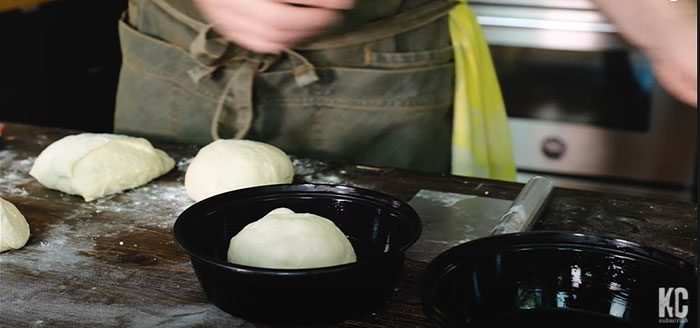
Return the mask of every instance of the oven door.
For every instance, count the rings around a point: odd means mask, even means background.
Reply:
[[[519,180],[527,179],[532,173],[548,173],[559,177],[558,185],[595,190],[611,190],[681,199],[688,199],[695,181],[697,118],[697,110],[684,105],[675,100],[655,83],[649,63],[642,54],[628,46],[617,34],[614,27],[585,0],[475,0],[470,2],[489,43],[505,101],[514,144],[516,165],[519,171]]]

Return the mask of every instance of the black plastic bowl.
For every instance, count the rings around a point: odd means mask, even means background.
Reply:
[[[180,215],[174,224],[174,238],[178,245],[189,255],[195,272],[209,300],[219,308],[233,315],[255,321],[276,322],[306,322],[337,319],[373,309],[389,295],[405,258],[405,252],[418,238],[421,232],[421,222],[415,211],[407,204],[390,196],[374,191],[344,186],[302,184],[264,186],[233,191],[210,197],[191,206]],[[259,219],[272,210],[281,207],[286,207],[298,213],[308,212],[330,219],[345,233],[353,246],[357,256],[357,262],[348,264],[323,268],[288,270],[258,268],[227,263],[226,258],[230,239],[248,224]]]
[[[597,236],[556,232],[530,232],[483,238],[454,247],[435,258],[426,268],[422,289],[423,308],[427,316],[443,327],[584,327],[588,328],[627,327],[697,327],[697,271],[695,266],[671,255],[631,242]],[[660,317],[660,293],[671,302]],[[676,317],[676,312],[683,313],[683,309],[688,310],[685,319]],[[677,290],[679,303],[675,303]]]

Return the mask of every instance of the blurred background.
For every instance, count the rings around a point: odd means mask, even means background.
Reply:
[[[615,27],[587,0],[473,0],[468,3],[475,12],[491,50],[504,97],[513,139],[519,182],[534,174],[552,175],[557,185],[583,189],[610,191],[670,199],[697,200],[697,109],[684,105],[672,97],[656,83],[648,58],[622,40]]]
[[[67,0],[49,1],[27,0],[1,0],[0,5],[0,111],[0,120],[79,129],[94,132],[112,132],[114,101],[121,59],[117,30],[117,21],[127,5],[127,0]]]
[[[587,0],[473,0],[469,2],[477,16],[491,49],[509,115],[519,181],[523,182],[536,173],[552,177],[558,186],[612,192],[674,200],[697,201],[697,110],[679,103],[656,83],[647,59],[621,39],[616,30]],[[0,121],[25,123],[77,129],[94,132],[111,132],[115,93],[121,59],[116,23],[127,4],[127,0],[3,0],[0,4],[0,66]]]

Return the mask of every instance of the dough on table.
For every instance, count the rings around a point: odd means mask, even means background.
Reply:
[[[67,136],[53,143],[41,152],[30,171],[30,175],[34,177],[45,187],[81,196],[88,201],[125,190],[141,186],[171,170],[176,162],[161,150],[154,148],[148,140],[124,135],[83,133]]]
[[[196,201],[218,194],[237,189],[265,185],[291,183],[294,176],[294,169],[290,160],[284,152],[276,147],[265,143],[247,140],[219,139],[201,148],[187,169],[185,177],[185,185],[186,191],[190,198]]]
[[[280,269],[303,269],[325,267],[356,262],[356,255],[350,242],[340,229],[331,221],[320,216],[308,213],[296,213],[286,208],[279,208],[272,211],[259,220],[249,224],[230,240],[227,256],[227,261],[231,263],[263,268]]]
[[[12,249],[19,249],[25,245],[29,237],[30,233],[29,226],[25,218],[15,206],[10,202],[0,198],[0,253]]]

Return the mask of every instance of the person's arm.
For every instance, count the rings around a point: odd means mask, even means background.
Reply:
[[[663,87],[680,100],[697,108],[697,2],[692,0],[591,0],[597,5],[598,9],[614,23],[624,38],[634,46],[638,48],[650,58],[657,79]]]
[[[319,33],[332,24],[340,17],[340,10],[351,9],[355,0],[193,0],[208,20],[223,37],[241,46],[253,51],[264,53],[278,53],[287,48]]]

